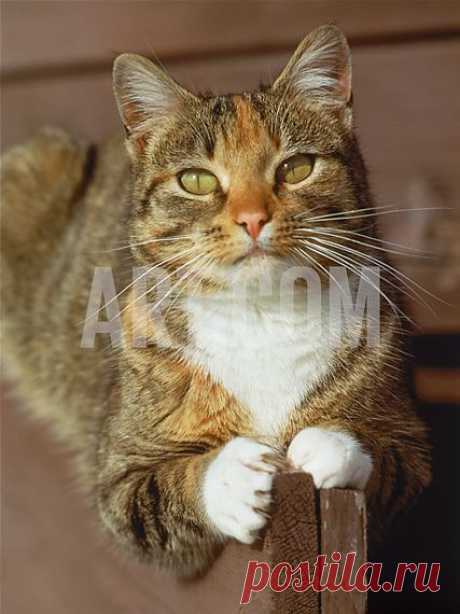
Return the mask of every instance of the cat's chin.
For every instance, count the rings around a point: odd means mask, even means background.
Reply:
[[[278,278],[293,264],[288,259],[278,255],[261,250],[255,250],[240,258],[230,265],[220,266],[217,275],[220,279],[231,286],[239,286],[242,284],[264,280],[273,280]]]
[[[268,258],[272,258],[275,256],[259,246],[255,244],[248,252],[237,259],[233,264],[233,266],[238,266],[244,264],[247,266],[251,266],[255,263],[262,261],[266,261]]]

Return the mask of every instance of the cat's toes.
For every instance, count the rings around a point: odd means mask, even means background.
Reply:
[[[258,531],[266,525],[271,499],[271,492],[277,461],[271,447],[246,438],[240,437],[229,442],[220,452],[210,465],[205,475],[203,487],[203,496],[206,512],[213,526],[226,537],[232,537],[243,543],[252,543],[257,537]]]
[[[316,488],[322,488],[346,487],[364,489],[372,472],[372,461],[370,456],[362,450],[360,443],[348,433],[315,427],[311,427],[301,431],[295,436],[290,445],[287,454],[288,460],[293,468],[303,471],[312,475]]]

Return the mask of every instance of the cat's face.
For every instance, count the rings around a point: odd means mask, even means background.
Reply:
[[[166,269],[181,269],[193,279],[199,271],[210,279],[221,281],[239,280],[241,276],[257,275],[262,267],[268,269],[298,264],[327,263],[324,246],[313,241],[314,228],[328,228],[338,224],[331,215],[365,206],[367,191],[365,172],[351,126],[349,67],[348,49],[342,35],[334,28],[325,27],[314,33],[304,41],[285,70],[272,87],[256,93],[213,97],[198,97],[186,92],[146,60],[133,56],[122,56],[115,70],[115,86],[123,119],[129,135],[128,144],[135,173],[133,243],[143,243],[135,248],[144,263],[163,262]]]

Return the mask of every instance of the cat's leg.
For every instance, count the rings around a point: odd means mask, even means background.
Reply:
[[[430,459],[430,448],[425,427],[415,414],[408,399],[401,396],[399,403],[394,403],[379,420],[375,420],[375,412],[368,415],[348,412],[348,418],[341,421],[337,414],[331,422],[326,421],[300,430],[292,440],[288,448],[287,455],[291,467],[311,474],[317,488],[352,488],[364,490],[370,512],[372,532],[379,531],[396,514],[409,505],[431,481]]]
[[[235,438],[219,449],[170,460],[171,447],[165,446],[164,462],[153,461],[149,466],[148,459],[128,455],[124,459],[114,454],[109,456],[99,480],[99,506],[103,521],[120,544],[137,553],[140,557],[184,575],[191,575],[207,568],[228,537],[250,544],[267,522],[273,476],[280,465],[280,460],[270,447],[245,438]]]

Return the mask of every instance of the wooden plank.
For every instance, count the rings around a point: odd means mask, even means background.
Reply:
[[[278,476],[275,481],[274,500],[274,508],[276,512],[266,539],[269,560],[272,568],[278,563],[287,562],[294,570],[301,562],[308,562],[311,570],[319,553],[319,532],[316,503],[316,493],[311,476],[298,473]],[[320,610],[319,594],[310,589],[304,592],[296,592],[292,588],[279,593],[273,593],[273,613],[294,614],[319,614]]]
[[[231,52],[240,49],[270,49],[291,48],[311,29],[323,23],[337,22],[353,40],[367,42],[375,37],[433,33],[441,31],[450,32],[460,27],[460,4],[455,0],[428,0],[412,3],[401,0],[375,0],[369,3],[358,0],[330,0],[319,2],[299,2],[295,0],[265,2],[193,0],[186,2],[100,1],[45,1],[25,0],[20,2],[8,0],[2,3],[3,71],[10,75],[23,71],[44,69],[48,67],[108,63],[117,51],[131,51],[154,52],[164,60],[176,57],[185,58]]]
[[[391,188],[416,177],[426,167],[432,168],[432,175],[442,181],[456,177],[458,146],[455,129],[460,125],[454,96],[460,88],[456,78],[460,55],[460,42],[443,43],[386,48],[358,49],[353,53],[354,65],[354,84],[357,124],[365,152],[369,155],[372,174]],[[67,79],[34,80],[6,85],[3,89],[3,148],[22,140],[43,124],[60,123],[89,138],[98,139],[119,127],[111,87],[111,77],[109,72],[102,76],[89,74]],[[276,75],[288,57],[288,53],[188,63],[172,63],[168,66],[175,77],[196,90],[214,89],[217,93],[255,88],[260,81],[267,82]],[[436,117],[436,122],[428,122],[427,117]]]
[[[252,547],[231,543],[206,577],[196,582],[180,582],[169,575],[127,560],[107,545],[95,523],[95,511],[88,508],[75,483],[68,454],[51,441],[43,425],[34,424],[18,414],[18,404],[9,399],[2,403],[2,458],[3,462],[2,533],[5,558],[3,582],[3,610],[12,614],[80,614],[85,611],[101,614],[123,614],[127,612],[169,614],[236,614],[241,611],[250,614],[319,614],[317,594],[274,594],[268,589],[255,595],[248,606],[240,607],[240,599],[248,560],[266,561],[272,565],[280,561],[313,560],[317,553],[319,540],[316,519],[315,496],[312,482],[307,475],[286,475],[277,481],[274,494],[277,511],[271,528],[262,541]],[[27,577],[27,590],[23,589]]]
[[[320,491],[321,537],[321,553],[326,555],[330,563],[332,553],[339,553],[341,557],[338,579],[342,575],[347,553],[356,553],[354,568],[355,573],[359,566],[367,562],[367,534],[365,498],[363,492],[333,489]],[[326,590],[321,593],[321,614],[366,614],[367,593],[354,590],[348,592],[341,590],[335,591]]]

